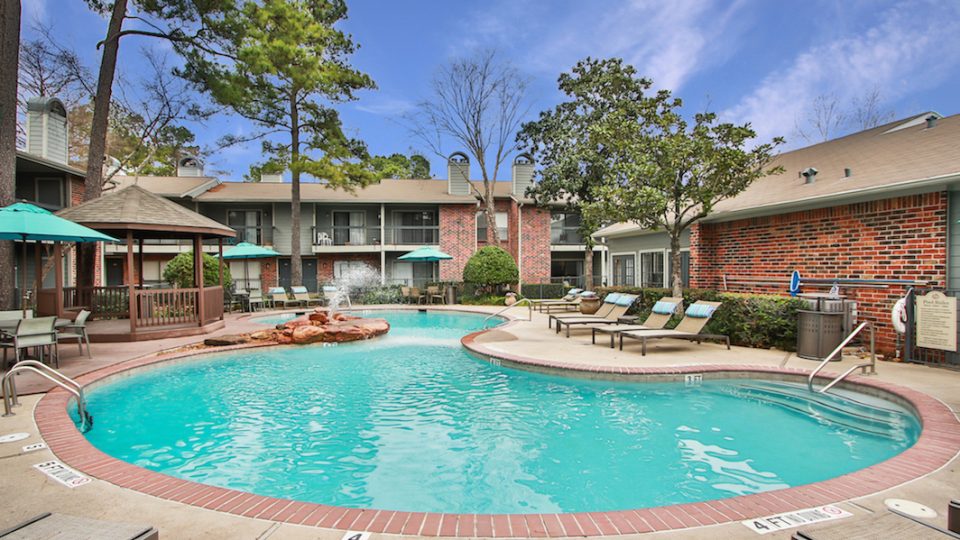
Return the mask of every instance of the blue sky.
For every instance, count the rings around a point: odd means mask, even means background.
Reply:
[[[704,0],[643,1],[497,0],[413,0],[407,1],[349,0],[349,19],[342,24],[361,46],[352,63],[372,76],[380,88],[360,94],[358,101],[339,106],[346,130],[366,141],[374,154],[429,149],[410,135],[401,118],[429,95],[430,80],[438,67],[456,56],[468,55],[480,48],[495,48],[529,79],[530,118],[559,101],[556,78],[583,57],[621,56],[655,81],[657,88],[669,88],[685,100],[688,111],[715,110],[726,120],[752,123],[761,139],[785,135],[791,148],[808,144],[795,133],[817,95],[833,93],[842,104],[878,87],[885,109],[893,110],[898,118],[933,109],[947,116],[957,112],[960,68],[960,2],[953,0],[931,1],[850,0],[846,1],[746,0],[723,2]],[[105,33],[106,20],[91,12],[79,0],[23,0],[25,38],[33,35],[29,27],[37,21],[49,26],[95,67],[97,56],[94,45]],[[221,151],[210,159],[216,169],[230,172],[223,179],[240,179],[251,163],[258,161],[259,144]],[[193,128],[204,146],[226,133],[243,134],[251,128],[242,119],[224,114]],[[123,68],[135,77],[141,47],[168,47],[148,38],[125,38],[121,47]],[[435,176],[445,178],[445,165],[439,157],[428,154]],[[451,143],[445,151],[459,150]]]

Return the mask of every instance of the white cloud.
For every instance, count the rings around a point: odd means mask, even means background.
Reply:
[[[907,94],[934,87],[960,64],[960,4],[953,2],[903,2],[881,13],[873,26],[851,36],[816,45],[798,54],[787,67],[772,72],[738,103],[721,114],[727,120],[752,123],[761,141],[774,136],[789,136],[798,120],[805,118],[814,99],[820,95],[833,94],[843,104],[860,97],[873,88],[877,88],[888,103]],[[792,139],[790,147],[800,146],[801,142]]]
[[[389,116],[387,117],[399,116],[412,110],[415,105],[411,102],[407,100],[388,97],[380,95],[375,95],[365,101],[367,102],[355,104],[355,108],[360,111],[382,116]]]

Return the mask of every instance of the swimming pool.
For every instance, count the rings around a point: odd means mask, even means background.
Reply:
[[[919,424],[911,413],[893,403],[864,395],[818,396],[814,402],[802,385],[753,379],[708,380],[700,384],[596,381],[498,367],[467,355],[458,338],[482,325],[483,316],[460,313],[373,312],[391,321],[391,333],[377,340],[326,347],[271,348],[205,356],[189,362],[159,367],[92,388],[87,399],[97,423],[85,436],[99,449],[119,459],[179,478],[271,496],[347,507],[438,512],[518,513],[614,510],[709,500],[778,489],[827,479],[878,463],[910,447],[919,435]]]

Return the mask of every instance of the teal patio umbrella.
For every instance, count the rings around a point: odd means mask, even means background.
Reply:
[[[0,240],[11,240],[23,242],[23,250],[24,262],[21,269],[21,290],[25,292],[26,288],[26,243],[30,241],[39,242],[43,241],[66,242],[119,242],[115,238],[55,215],[47,210],[27,203],[19,202],[0,208]],[[25,315],[26,307],[25,300],[22,304]]]
[[[249,280],[247,259],[278,257],[279,253],[271,249],[247,242],[241,242],[224,252],[223,256],[224,260],[244,260],[244,277],[245,283],[249,288]]]
[[[452,259],[453,257],[435,248],[427,246],[425,246],[398,257],[398,260],[409,262],[435,262]],[[437,276],[434,272],[434,278]]]

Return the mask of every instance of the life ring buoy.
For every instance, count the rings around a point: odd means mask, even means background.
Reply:
[[[895,304],[891,313],[891,321],[896,331],[901,334],[906,333],[906,324],[907,320],[906,307],[906,298],[900,298]]]

